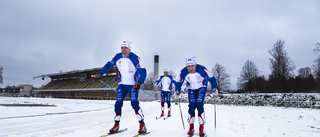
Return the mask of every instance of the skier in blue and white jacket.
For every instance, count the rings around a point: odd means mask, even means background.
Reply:
[[[172,84],[176,82],[175,81],[171,75],[168,75],[168,69],[165,68],[164,71],[164,75],[160,76],[160,78],[154,82],[157,84],[161,83],[161,113],[160,117],[163,117],[164,115],[164,105],[165,101],[167,102],[168,110],[168,115],[166,116],[170,117],[171,115],[171,105],[170,101],[171,103],[171,98]]]
[[[118,132],[119,128],[119,124],[122,112],[123,101],[129,92],[131,101],[131,105],[134,110],[140,124],[139,133],[146,133],[146,127],[144,121],[144,116],[141,108],[140,108],[138,99],[139,93],[140,85],[143,84],[146,78],[146,70],[143,66],[139,57],[131,51],[131,47],[132,43],[131,41],[124,41],[121,45],[121,53],[116,54],[114,58],[111,61],[107,62],[100,72],[100,74],[96,75],[96,78],[100,79],[107,71],[116,65],[118,70],[119,84],[117,92],[117,99],[115,103],[115,114],[114,119],[115,123],[113,127],[110,129],[110,133]]]
[[[206,95],[208,80],[211,84],[212,89],[216,89],[217,85],[216,78],[209,73],[207,69],[203,66],[196,63],[195,58],[195,56],[189,56],[185,58],[186,60],[186,67],[181,70],[180,78],[180,82],[176,82],[176,89],[180,94],[181,92],[181,87],[184,81],[186,81],[186,87],[188,91],[189,110],[188,111],[188,123],[190,124],[188,134],[193,134],[194,132],[195,110],[196,109],[198,110],[199,130],[199,135],[205,135],[204,130],[205,119],[204,104],[204,100]]]

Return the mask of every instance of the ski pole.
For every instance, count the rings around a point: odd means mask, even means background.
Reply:
[[[117,93],[117,91],[104,82],[100,79],[98,80],[103,83],[105,85],[110,88],[115,92]]]
[[[181,117],[182,122],[183,126],[184,130],[185,129],[184,120],[183,122],[183,117],[180,104],[180,96],[178,99],[179,106]]]
[[[103,83],[105,85],[112,89],[113,91],[117,93],[117,91],[115,90],[107,84],[100,79],[98,80]],[[159,100],[161,99],[159,99],[153,95],[141,89],[140,90],[142,91],[157,99]]]
[[[153,97],[158,100],[160,100],[160,99],[149,93],[141,89],[140,90],[149,95]]]
[[[214,119],[215,129],[216,131],[216,98],[214,96]]]
[[[218,90],[215,90],[214,97],[213,95],[214,99],[214,119],[215,131],[216,129],[216,97],[218,94]]]

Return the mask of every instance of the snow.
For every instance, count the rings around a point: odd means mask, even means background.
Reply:
[[[0,106],[0,137],[75,137],[98,137],[107,133],[109,129],[113,126],[114,108],[114,101],[100,100],[80,100],[64,99],[42,98],[20,98],[0,97],[0,104],[45,104],[54,105],[57,107],[10,107]],[[237,106],[217,105],[217,128],[214,127],[214,105],[210,104],[205,104],[206,120],[205,131],[209,137],[279,137],[283,136],[290,137],[315,137],[320,135],[320,113],[319,109],[306,109],[258,106]],[[147,128],[151,133],[146,135],[152,137],[161,137],[166,136],[185,137],[189,126],[187,122],[187,117],[188,103],[181,103],[182,114],[186,129],[183,129],[179,108],[173,101],[172,106],[172,116],[166,120],[160,119],[156,121],[156,116],[160,115],[160,102],[156,101],[152,102],[139,102],[144,114]],[[138,128],[138,122],[129,101],[125,101],[122,111],[123,112],[120,124],[120,129],[125,128],[129,130],[111,136],[115,137],[129,137],[137,134]],[[198,120],[196,117],[195,129],[195,133],[198,133]]]

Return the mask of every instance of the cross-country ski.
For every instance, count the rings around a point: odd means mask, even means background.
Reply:
[[[162,118],[164,119],[165,120],[171,117],[172,116],[166,116]]]
[[[162,116],[156,116],[156,120],[158,120],[164,117]]]
[[[196,133],[192,134],[188,134],[187,137],[193,137],[197,136],[202,137],[207,137],[207,135],[200,135]]]
[[[145,133],[140,133],[136,135],[132,136],[134,137],[138,137],[147,135],[151,133],[152,132],[147,132]]]
[[[127,128],[123,129],[116,131],[118,132],[110,133],[100,136],[103,137],[104,137],[116,134],[126,131],[127,131]]]

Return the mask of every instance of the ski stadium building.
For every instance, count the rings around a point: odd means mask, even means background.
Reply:
[[[43,86],[38,89],[33,89],[33,96],[42,98],[46,97],[55,98],[61,98],[84,99],[107,100],[116,100],[116,93],[118,85],[118,72],[116,66],[111,69],[101,78],[102,82],[94,78],[95,75],[99,73],[102,67],[82,70],[73,70],[75,71],[57,73],[42,75],[33,78],[42,78],[43,81],[45,78],[49,78],[52,80]],[[139,92],[139,100],[148,101],[156,100],[155,98],[143,92]],[[160,97],[160,92],[152,91],[145,91],[157,97]],[[129,96],[124,100],[130,100]]]
[[[88,99],[116,99],[116,93],[115,91],[118,85],[118,73],[116,67],[114,67],[107,72],[101,80],[105,83],[101,82],[93,77],[99,73],[102,68],[97,68],[81,70],[76,70],[68,72],[64,72],[51,74],[41,75],[33,78],[42,78],[42,80],[49,77],[51,81],[38,89],[34,89],[34,93],[33,93],[35,97],[42,97],[65,98]],[[103,83],[108,84],[110,87],[109,87]]]

